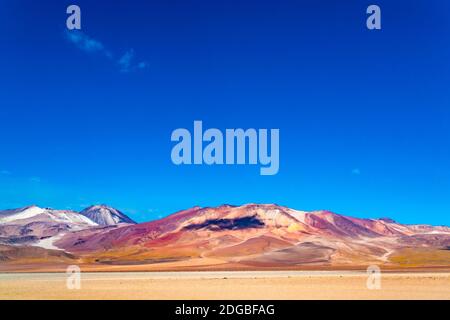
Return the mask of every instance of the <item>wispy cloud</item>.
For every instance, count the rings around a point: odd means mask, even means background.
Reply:
[[[1,170],[0,173],[2,175],[11,175],[11,172],[7,170]]]
[[[29,181],[35,183],[39,183],[41,182],[41,178],[39,177],[31,177],[30,176]]]
[[[122,55],[118,61],[118,63],[122,72],[127,72],[134,71],[140,69],[144,69],[148,66],[147,62],[144,61],[137,63],[134,62],[135,58],[135,54],[133,49],[129,49],[131,50],[126,51],[124,55]]]
[[[110,50],[108,50],[102,42],[89,36],[82,32],[77,30],[71,30],[73,31],[66,30],[65,36],[68,41],[73,44],[79,49],[89,54],[98,54],[107,58],[115,63],[119,68],[120,72],[128,72],[140,70],[144,69],[148,67],[148,63],[145,61],[136,62],[134,50],[129,48],[125,53],[117,58],[115,56]]]
[[[88,36],[80,31],[75,30],[73,31],[68,31],[68,29],[65,33],[67,39],[72,43],[79,49],[85,52],[90,53],[99,53],[103,54],[108,57],[112,57],[112,55],[104,46],[101,42]]]
[[[361,173],[360,169],[358,168],[356,168],[352,170],[352,174],[355,175],[360,175]]]

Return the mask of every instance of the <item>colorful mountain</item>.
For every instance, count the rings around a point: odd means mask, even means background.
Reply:
[[[114,266],[115,270],[139,265],[150,270],[223,270],[268,269],[337,268],[358,268],[373,264],[394,268],[416,267],[433,268],[450,268],[450,228],[443,226],[415,225],[403,225],[388,218],[374,219],[363,219],[350,217],[323,210],[308,212],[271,204],[267,205],[248,204],[243,206],[225,205],[213,208],[196,207],[178,212],[160,220],[133,225],[123,213],[113,226],[107,224],[111,216],[100,208],[93,207],[78,214],[95,224],[74,227],[64,230],[56,239],[53,235],[52,247],[46,249],[57,249],[67,254],[57,259],[74,259],[78,264],[101,266]],[[43,214],[36,208],[31,211],[18,211],[20,219],[13,219],[13,211],[0,213],[0,236],[3,228],[15,228],[18,221],[33,219]],[[21,258],[2,259],[14,263],[27,262],[27,253],[8,255]],[[2,242],[16,250],[27,247],[27,242]],[[0,250],[0,262],[7,249]],[[45,241],[46,234],[38,242]]]

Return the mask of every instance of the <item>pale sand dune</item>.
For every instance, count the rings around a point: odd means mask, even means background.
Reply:
[[[81,290],[68,290],[66,286],[66,273],[0,274],[0,299],[226,299],[259,299],[266,300],[289,299],[450,299],[450,273],[386,273],[382,275],[381,290],[369,290],[366,285],[367,277],[365,273],[355,272],[337,272],[321,271],[315,272],[289,271],[269,272],[152,272],[96,273],[82,273]]]

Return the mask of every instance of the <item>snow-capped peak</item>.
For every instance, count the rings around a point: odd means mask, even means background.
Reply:
[[[4,211],[4,212],[0,217],[0,224],[12,222],[12,221],[28,219],[44,213],[45,213],[46,210],[41,208],[34,205],[30,206],[19,209],[13,210]]]
[[[105,205],[95,205],[90,207],[89,207],[80,212],[80,214],[90,219],[100,225],[103,226],[115,225],[121,223],[125,223],[134,224],[135,222],[119,210],[113,208]]]

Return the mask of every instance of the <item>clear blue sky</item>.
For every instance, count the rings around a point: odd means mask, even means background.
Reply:
[[[343,214],[361,217],[390,217],[405,223],[450,224],[450,3],[440,0],[389,1],[236,1],[232,0],[202,1],[57,1],[5,0],[0,2],[0,121],[0,209],[32,204],[78,210],[90,204],[105,203],[121,209],[139,221],[151,220],[194,205],[213,206],[221,204],[276,203],[303,210],[327,209]],[[194,120],[202,120],[205,127],[228,128],[280,128],[280,173],[275,176],[260,176],[258,166],[173,166],[170,157],[170,133],[177,128],[191,128]],[[71,41],[65,31],[66,6],[73,3],[80,5],[82,12],[82,42]],[[383,30],[373,32],[365,29],[366,7],[373,2],[381,6]]]

